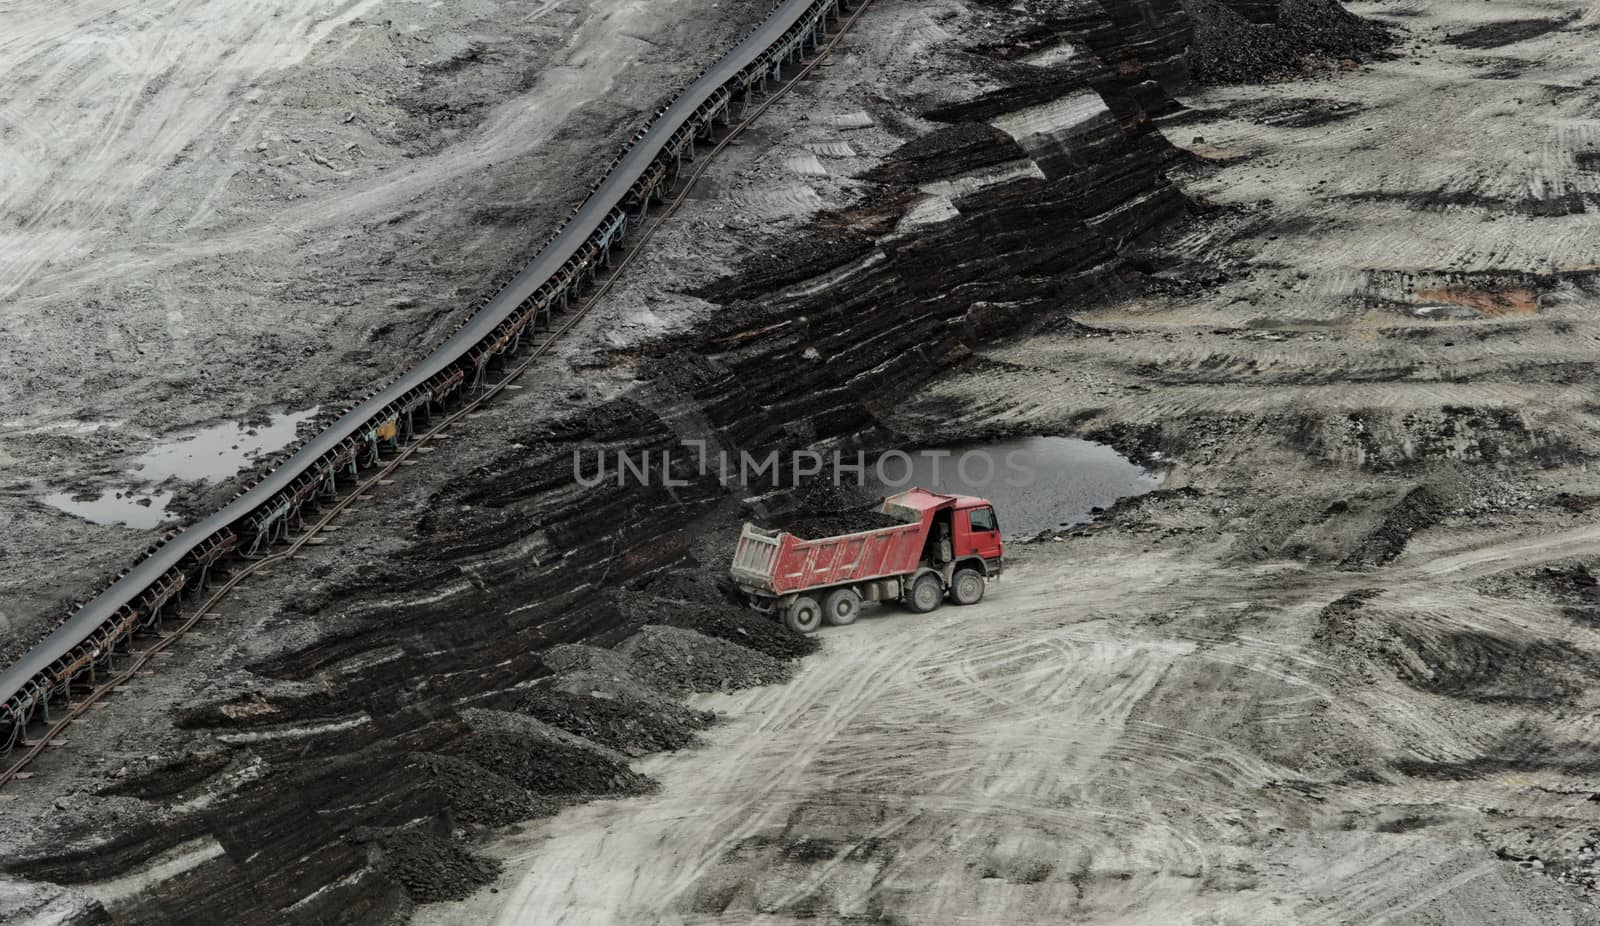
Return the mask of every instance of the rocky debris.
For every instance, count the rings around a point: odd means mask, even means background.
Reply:
[[[1334,0],[1280,0],[1276,22],[1254,22],[1233,8],[1236,4],[1209,0],[1184,0],[1183,5],[1194,22],[1194,44],[1188,57],[1194,78],[1202,84],[1252,83],[1303,76],[1309,69],[1343,60],[1355,61],[1375,56],[1394,43],[1394,35],[1387,27],[1351,14]]]
[[[1390,511],[1380,524],[1363,539],[1340,566],[1345,569],[1366,569],[1389,563],[1399,555],[1412,535],[1418,531],[1436,524],[1443,516],[1448,507],[1428,486],[1417,486],[1409,491]]]
[[[650,688],[634,675],[628,661],[614,650],[582,644],[563,644],[551,648],[542,655],[542,661],[561,678],[569,678],[579,674],[627,683],[637,692],[641,691],[660,699],[661,693]]]
[[[0,922],[17,926],[87,926],[110,922],[110,918],[99,902],[78,892],[47,883],[17,880],[0,877]]]
[[[1584,514],[1600,503],[1600,496],[1587,494],[1579,494],[1564,492],[1560,492],[1551,498],[1551,504],[1575,514]]]
[[[1313,634],[1314,639],[1324,642],[1345,638],[1349,636],[1346,630],[1350,623],[1351,617],[1363,607],[1366,602],[1382,594],[1382,589],[1374,588],[1362,588],[1342,595],[1321,609],[1318,615],[1317,627]]]
[[[533,688],[517,705],[517,709],[541,721],[629,756],[638,756],[653,752],[679,749],[695,743],[697,732],[707,726],[699,717],[682,711],[661,711],[639,702],[564,691],[546,683]]]
[[[456,841],[415,828],[398,829],[360,829],[352,833],[351,840],[358,842],[369,842],[379,850],[379,867],[402,887],[414,902],[429,903],[463,899],[482,886],[492,882],[500,870],[500,863],[475,854]]]
[[[1518,862],[1518,866],[1529,870],[1540,871],[1558,882],[1578,888],[1590,894],[1600,892],[1600,830],[1590,830],[1581,845],[1575,850],[1558,849],[1539,856],[1516,857],[1503,847],[1496,850],[1497,857]],[[1597,800],[1596,796],[1591,795],[1589,801]]]
[[[794,659],[815,651],[820,644],[816,638],[796,633],[770,617],[743,606],[719,602],[687,601],[634,593],[618,594],[618,605],[625,616],[642,624],[657,624],[674,627],[725,640],[779,659]]]
[[[632,675],[666,692],[677,694],[731,690],[787,681],[793,671],[788,663],[744,646],[675,627],[648,625],[617,647],[617,654],[627,660]]]
[[[1597,564],[1592,559],[1584,561],[1572,561],[1553,563],[1490,575],[1475,581],[1472,586],[1480,593],[1498,598],[1521,600],[1537,599],[1563,604],[1593,606],[1600,604],[1600,580],[1592,570]]]
[[[534,795],[512,780],[475,763],[454,756],[435,754],[420,754],[415,757],[420,767],[424,769],[431,783],[443,792],[457,822],[485,826],[502,826],[522,820],[553,815],[558,809],[557,802]]]

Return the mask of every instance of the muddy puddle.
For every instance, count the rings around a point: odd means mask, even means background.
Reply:
[[[196,430],[162,443],[132,459],[126,473],[128,484],[98,493],[62,492],[44,496],[41,501],[62,511],[98,524],[118,524],[137,529],[154,529],[172,518],[168,509],[175,492],[158,488],[172,480],[195,483],[217,482],[234,476],[261,454],[276,451],[292,443],[300,426],[313,418],[319,410],[315,407],[301,411],[271,413],[265,422],[252,423],[228,421]]]
[[[1160,486],[1163,477],[1134,463],[1109,446],[1076,438],[1054,437],[1029,437],[991,443],[926,449],[900,456],[891,455],[873,472],[872,488],[885,495],[914,485],[949,493],[981,496],[994,502],[1003,534],[1009,539],[1035,536],[1042,531],[1088,522],[1096,508],[1106,508],[1120,498],[1145,494]]]

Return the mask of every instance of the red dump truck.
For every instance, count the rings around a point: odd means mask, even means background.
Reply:
[[[862,601],[900,601],[916,614],[934,611],[947,595],[957,604],[976,604],[983,596],[987,581],[1002,574],[1003,545],[992,503],[982,498],[940,494],[917,487],[885,499],[881,511],[904,524],[819,539],[805,539],[783,531],[765,530],[748,523],[743,527],[730,573],[756,609],[778,616],[787,626],[801,633],[812,633],[825,621],[836,626],[855,622]]]

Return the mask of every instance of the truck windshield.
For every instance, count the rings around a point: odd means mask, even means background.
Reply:
[[[971,530],[975,532],[997,531],[997,526],[992,509],[988,508],[973,509],[969,514]]]

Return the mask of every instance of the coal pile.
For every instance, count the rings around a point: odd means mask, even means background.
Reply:
[[[634,676],[619,657],[611,651],[583,645],[564,645],[547,652],[546,661],[559,671],[550,685],[554,690],[622,703],[635,713],[650,713],[667,718],[671,722],[703,730],[717,721],[714,713],[690,707],[654,688]]]
[[[434,786],[443,792],[457,822],[485,826],[501,826],[527,819],[552,815],[559,809],[555,801],[534,795],[512,780],[474,763],[453,756],[421,754],[415,758]]]
[[[421,830],[362,831],[356,838],[370,838],[382,852],[382,863],[391,878],[399,883],[414,902],[425,903],[464,899],[480,887],[493,881],[500,871],[499,863],[477,856],[453,841]]]
[[[699,717],[684,711],[674,712],[655,710],[642,703],[568,692],[549,686],[539,686],[518,704],[518,710],[548,724],[630,756],[637,756],[652,752],[678,749],[695,742],[697,732],[708,724]]]
[[[532,735],[520,734],[506,730],[474,731],[466,737],[457,751],[461,757],[501,775],[535,794],[574,798],[590,795],[625,795],[646,793],[654,788],[654,782],[646,776],[634,772],[624,764],[594,751]]]
[[[631,673],[641,680],[663,691],[676,694],[733,690],[787,681],[792,673],[788,663],[740,645],[673,627],[651,625],[645,627],[617,647],[616,653],[627,660]]]
[[[661,572],[644,585],[643,591],[656,596],[673,600],[710,603],[715,602],[742,605],[742,596],[727,574],[727,562],[723,561],[713,568],[696,563],[692,568],[673,569]]]
[[[624,616],[641,624],[658,624],[692,631],[731,642],[778,659],[795,659],[815,651],[820,644],[818,640],[791,630],[772,618],[745,607],[719,601],[675,600],[655,595],[629,593],[618,596],[618,605]]]
[[[1361,60],[1376,56],[1395,42],[1394,34],[1384,26],[1349,13],[1335,0],[1281,0],[1277,23],[1252,22],[1234,8],[1239,4],[1205,0],[1182,0],[1194,24],[1194,37],[1189,56],[1192,75],[1201,84],[1257,83],[1302,76],[1317,65],[1348,59]]]

